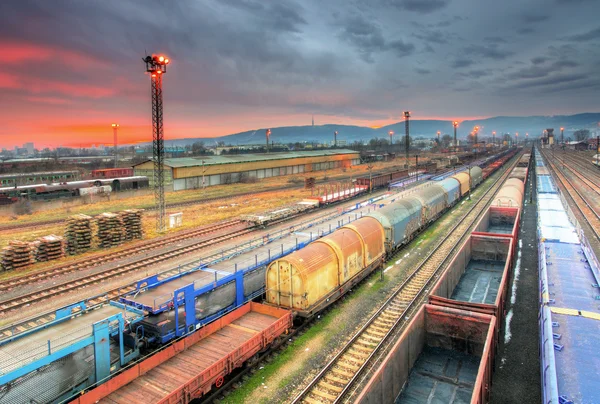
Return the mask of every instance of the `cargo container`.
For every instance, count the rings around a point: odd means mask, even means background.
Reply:
[[[493,316],[432,305],[424,305],[416,314],[368,383],[360,393],[355,402],[360,404],[403,403],[471,403],[476,404],[488,402],[489,398],[495,346],[494,339],[496,320]]]
[[[224,382],[226,376],[265,349],[276,339],[289,330],[292,325],[292,315],[289,311],[256,303],[250,302],[209,324],[189,336],[174,342],[146,359],[131,366],[103,384],[76,398],[72,403],[85,404],[103,402],[131,404],[140,403],[187,403],[208,393],[213,386],[220,387]]]
[[[461,172],[451,177],[452,178],[456,179],[460,184],[460,188],[461,196],[465,196],[468,192],[470,188],[469,183],[469,177],[468,173],[465,172]]]
[[[515,207],[504,207],[490,206],[484,215],[477,224],[472,234],[487,234],[497,236],[507,236],[512,238],[516,243],[519,227],[520,213],[520,209]]]
[[[386,240],[386,250],[390,251],[402,244],[408,242],[411,238],[412,234],[422,226],[422,207],[421,202],[417,199],[412,197],[408,197],[396,201],[393,203],[373,212],[367,214],[366,216],[374,218],[383,226]]]
[[[477,166],[474,166],[470,168],[471,185],[472,188],[474,188],[480,184],[483,180],[483,172],[481,168]]]
[[[412,195],[416,198],[420,200],[423,207],[423,223],[428,223],[435,219],[439,214],[445,210],[448,205],[447,202],[447,197],[444,188],[432,182],[430,185],[419,190]]]
[[[525,182],[527,177],[528,169],[527,167],[515,167],[509,176],[509,178],[515,178],[519,179],[524,182]]]
[[[445,191],[447,195],[447,200],[448,206],[452,206],[455,203],[460,199],[460,184],[458,180],[454,178],[446,178],[438,183]]]
[[[514,178],[509,178],[495,196],[490,206],[512,207],[516,207],[521,208],[524,196],[524,185],[522,181],[518,179]]]
[[[431,290],[428,303],[442,306],[483,313],[495,316],[499,321],[504,315],[504,310],[508,289],[511,270],[514,240],[508,237],[500,237],[477,235],[471,235],[463,244],[459,251]]]
[[[329,235],[313,242],[304,248],[274,261],[267,267],[266,282],[266,301],[270,304],[291,309],[301,316],[308,317],[325,307],[348,291],[353,286],[382,264],[385,254],[383,230],[377,220],[365,220],[361,218],[354,222],[354,227],[344,227]],[[364,237],[356,233],[358,229],[365,233]],[[364,257],[367,250],[369,258]]]

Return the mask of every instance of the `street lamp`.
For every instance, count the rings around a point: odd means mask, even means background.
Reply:
[[[438,129],[437,134],[437,139],[438,147],[441,151],[440,135],[441,133]]]
[[[493,142],[492,142],[493,144],[494,149],[496,145],[495,143],[495,139],[496,131],[493,131],[492,133],[493,137]]]
[[[410,143],[409,145],[410,139],[409,133],[410,125],[409,121],[411,114],[410,116],[410,111],[404,111],[405,123],[405,152],[406,164],[406,168],[409,168],[409,151]]]
[[[455,149],[455,153],[457,150],[457,133],[458,121],[454,121],[453,123],[454,133],[453,145]]]
[[[266,129],[266,151],[268,154],[269,150],[269,143],[271,132],[271,130],[270,129]]]
[[[391,129],[388,133],[390,140],[390,147],[393,143],[393,137],[394,133]]]
[[[518,148],[518,136],[519,136],[518,132],[515,133],[516,141],[516,145]]]
[[[564,144],[564,127],[562,127],[560,128],[561,132],[561,143]]]
[[[337,147],[337,139],[338,131],[335,131],[334,134],[334,147]]]
[[[118,129],[120,125],[117,123],[112,123],[113,132],[114,140],[114,167],[117,168],[118,164],[118,150],[117,135]]]

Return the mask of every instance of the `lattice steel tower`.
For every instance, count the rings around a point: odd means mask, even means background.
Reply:
[[[153,151],[154,171],[153,176],[154,184],[155,202],[157,213],[156,229],[160,234],[166,230],[166,216],[164,186],[164,138],[163,115],[162,78],[166,72],[169,59],[163,56],[153,55],[151,56],[146,56],[143,60],[146,66],[146,72],[151,74],[152,123],[153,137]]]
[[[410,111],[404,111],[405,123],[405,148],[406,168],[410,167],[409,166],[409,152],[410,142],[409,127]]]

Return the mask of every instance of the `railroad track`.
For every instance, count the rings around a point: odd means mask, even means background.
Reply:
[[[586,223],[588,224],[598,241],[600,241],[600,216],[587,201],[574,184],[566,176],[554,162],[553,159],[548,158],[544,152],[542,152],[546,161],[551,168],[551,171],[558,180],[557,183],[561,183],[566,192],[577,207]]]
[[[505,181],[518,160],[516,157],[513,162],[484,194],[481,199],[470,208],[447,233],[392,295],[379,309],[325,366],[317,376],[293,399],[292,403],[338,403],[343,400],[367,369],[369,363],[377,356],[383,355],[381,351],[391,335],[395,333],[408,315],[419,306],[419,301],[432,281],[454,254],[468,234],[468,230],[473,226],[489,204],[497,191]]]
[[[142,244],[138,244],[116,252],[93,258],[85,259],[62,265],[55,266],[45,271],[26,275],[4,281],[0,281],[0,292],[9,291],[16,287],[21,287],[58,276],[78,271],[120,259],[126,258],[144,252],[150,251],[164,246],[170,244],[193,238],[200,237],[226,228],[237,227],[241,229],[249,227],[245,223],[240,220],[229,220],[195,230],[183,232],[174,235],[167,238],[155,239]],[[154,259],[154,262],[159,262],[163,260],[154,256],[152,257],[146,257],[139,262],[148,262]],[[187,252],[187,248],[174,249],[174,254],[170,258]],[[130,263],[129,265],[133,265],[138,263]]]
[[[0,302],[0,318],[9,312],[34,303],[47,300],[53,297],[58,296],[100,283],[108,280],[140,269],[146,266],[158,263],[196,250],[200,248],[216,244],[248,233],[255,230],[251,228],[245,228],[220,236],[200,241],[191,245],[181,247],[171,251],[142,259],[131,264],[125,265],[110,269],[88,277],[71,281],[64,282],[42,290],[24,294],[18,297],[10,299]],[[165,276],[161,275],[160,280],[173,275],[191,269],[197,263],[192,263],[164,272]],[[130,290],[118,289],[111,291],[109,299],[120,294],[127,292],[136,287],[133,285],[129,285]],[[97,301],[90,299],[88,303],[95,305],[103,302],[103,300]]]

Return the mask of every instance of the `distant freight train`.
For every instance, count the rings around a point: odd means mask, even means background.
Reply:
[[[133,176],[135,177],[101,179],[97,179],[59,183],[47,185],[29,185],[13,187],[6,187],[0,188],[0,205],[5,205],[14,203],[21,199],[25,199],[34,201],[76,197],[93,194],[116,192],[124,190],[148,188],[149,184],[148,178],[144,176]]]

